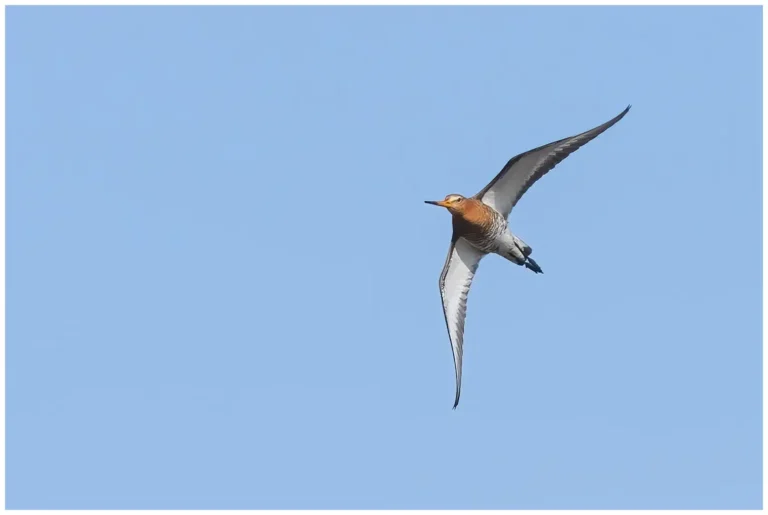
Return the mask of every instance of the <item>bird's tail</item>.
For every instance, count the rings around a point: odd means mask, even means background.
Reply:
[[[513,234],[514,242],[517,247],[522,253],[526,258],[531,254],[532,248],[528,245],[522,240]]]

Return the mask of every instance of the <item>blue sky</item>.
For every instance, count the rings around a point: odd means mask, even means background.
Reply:
[[[7,12],[7,197],[6,500],[10,508],[760,508],[762,501],[761,291],[762,33],[760,8],[547,7],[447,8],[9,8]],[[634,109],[617,125],[570,157],[528,191],[510,217],[511,229],[533,247],[542,276],[493,256],[482,262],[469,298],[462,400],[453,412],[453,365],[436,283],[451,235],[449,215],[422,202],[452,193],[475,194],[515,154],[605,122],[631,103]]]

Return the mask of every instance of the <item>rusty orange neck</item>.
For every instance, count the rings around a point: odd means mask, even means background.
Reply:
[[[493,226],[494,218],[494,214],[491,208],[477,199],[471,199],[467,198],[457,206],[451,208],[450,211],[453,217],[453,225],[456,232],[460,235],[468,234],[475,235],[485,234],[490,231]]]

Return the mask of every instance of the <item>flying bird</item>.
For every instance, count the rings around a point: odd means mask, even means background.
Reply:
[[[458,406],[461,391],[463,342],[467,297],[472,281],[481,260],[487,254],[494,253],[536,273],[542,273],[541,267],[531,258],[532,248],[509,230],[507,219],[511,211],[527,190],[538,180],[572,153],[614,125],[626,115],[631,106],[627,106],[622,112],[612,119],[588,131],[541,146],[511,158],[491,182],[470,199],[458,194],[450,194],[440,201],[425,201],[426,203],[446,208],[452,214],[453,232],[447,257],[439,281],[439,286],[447,328],[454,358],[456,386],[454,409]]]

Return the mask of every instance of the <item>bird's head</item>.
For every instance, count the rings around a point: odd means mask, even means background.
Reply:
[[[450,212],[462,212],[463,204],[466,199],[462,195],[456,194],[448,194],[444,200],[438,201],[425,201],[425,203],[443,207],[447,208]]]

